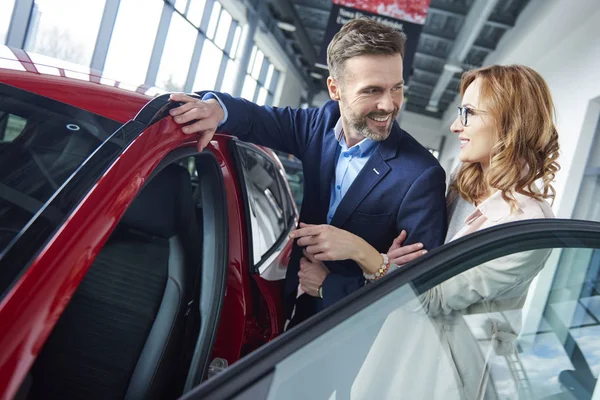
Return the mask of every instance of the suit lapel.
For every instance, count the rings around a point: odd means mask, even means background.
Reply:
[[[335,179],[336,156],[339,148],[339,144],[335,136],[334,130],[332,128],[325,136],[321,155],[320,200],[321,210],[326,217],[329,208],[332,184]]]
[[[342,199],[331,221],[331,225],[341,227],[347,220],[357,207],[380,181],[390,172],[391,168],[386,161],[392,158],[396,155],[401,135],[401,132],[396,122],[390,135],[386,140],[379,144]]]

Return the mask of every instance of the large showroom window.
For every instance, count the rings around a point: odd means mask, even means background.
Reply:
[[[30,24],[26,42],[25,49],[32,52],[75,63],[81,65],[90,65],[105,5],[105,0],[35,0],[30,20]]]
[[[222,6],[216,1],[213,7],[201,56],[193,87],[194,90],[208,90],[213,89],[225,91],[231,91],[231,88],[226,88],[225,85],[230,85],[234,82],[237,71],[237,65],[236,60],[242,28]]]
[[[5,44],[7,35],[11,20],[11,18],[15,3],[15,0],[2,0],[0,3],[0,44]]]
[[[254,46],[248,67],[246,76],[241,96],[260,105],[272,103],[274,94],[279,77],[279,72],[264,54],[261,50]]]
[[[169,91],[183,91],[197,36],[197,31],[192,24],[177,12],[173,12],[165,45],[156,81],[156,86]]]
[[[106,60],[104,66],[103,75],[109,78],[132,84],[144,83],[149,64],[163,7],[163,2],[156,0],[120,0],[117,16],[111,37]],[[132,21],[141,21],[136,26],[132,30]]]

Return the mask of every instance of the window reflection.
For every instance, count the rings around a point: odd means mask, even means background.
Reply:
[[[35,0],[25,50],[46,55],[55,58],[72,62],[83,65],[90,65],[105,4],[105,0],[90,0],[86,1],[74,0]]]
[[[144,82],[153,48],[161,14],[163,7],[163,3],[158,1],[136,0],[121,0],[106,59],[103,74],[108,77],[114,78],[118,80],[133,83],[139,83]],[[136,20],[143,21],[143,24],[138,24],[135,29],[131,29],[131,22]]]
[[[10,24],[15,2],[15,0],[2,0],[0,3],[0,44],[5,44],[8,31]]]
[[[172,16],[159,70],[157,75],[156,86],[164,89],[168,91],[183,91],[197,36],[197,30],[187,21],[177,13],[174,12]]]

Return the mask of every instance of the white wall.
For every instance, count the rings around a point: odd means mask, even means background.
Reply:
[[[597,112],[597,107],[590,107],[590,102],[600,95],[600,10],[598,0],[579,0],[575,2],[559,0],[532,0],[520,16],[515,27],[505,34],[496,51],[486,58],[485,64],[524,64],[537,70],[546,80],[553,96],[557,113],[557,125],[561,150],[560,162],[562,169],[558,175],[554,186],[558,193],[553,209],[558,216],[566,218],[571,217],[586,161],[587,150],[591,145],[594,133],[593,125],[590,121],[597,121],[597,115],[588,114]],[[442,166],[452,158],[456,158],[458,151],[458,140],[450,133],[442,157]],[[446,112],[442,123],[447,126],[455,117],[455,101]]]
[[[299,79],[297,75],[289,70],[281,80],[275,97],[274,106],[284,107],[289,106],[295,108],[299,108],[301,101],[301,97],[306,96],[307,91],[304,86],[305,84],[303,80]]]

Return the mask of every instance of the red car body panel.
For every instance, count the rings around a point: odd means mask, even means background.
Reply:
[[[135,139],[90,191],[2,300],[0,306],[0,398],[13,398],[52,330],[90,266],[124,213],[154,169],[167,154],[178,148],[196,145],[194,139],[182,133],[170,116],[149,127]],[[283,318],[281,292],[282,281],[266,281],[251,272],[244,204],[242,194],[242,182],[228,144],[233,138],[225,135],[217,135],[207,148],[216,157],[222,172],[226,191],[229,235],[229,252],[227,286],[212,357],[220,357],[232,364],[249,351],[272,338],[283,331]],[[24,51],[12,50],[26,71],[0,68],[0,82],[69,104],[123,123],[133,118],[151,97],[102,84],[97,76],[91,76],[89,81],[40,74]],[[284,248],[274,262],[286,266],[290,256],[292,242],[287,239]],[[256,284],[262,296],[257,305],[250,286]]]

